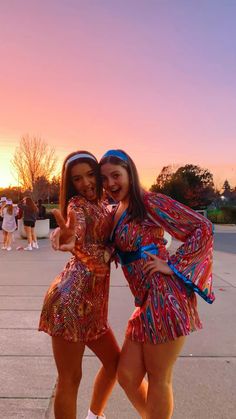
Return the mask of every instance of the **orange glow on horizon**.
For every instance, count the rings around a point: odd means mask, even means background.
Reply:
[[[5,144],[1,146],[1,139],[0,142],[0,170],[1,174],[0,179],[0,188],[5,188],[9,187],[18,186],[17,174],[15,177],[13,171],[11,164],[11,160],[13,156],[17,143],[12,143],[12,141],[10,145]],[[219,165],[209,164],[208,166],[195,163],[202,167],[207,168],[213,175],[215,187],[218,189],[221,189],[223,184],[226,179],[228,180],[232,188],[236,187],[236,169],[233,165],[221,164],[223,165],[217,164]],[[155,183],[156,178],[160,172],[163,166],[168,165],[169,162],[158,164],[154,167],[148,167],[146,163],[145,169],[141,161],[139,164],[137,164],[140,176],[140,180],[142,185],[145,189],[149,189],[151,185]],[[58,168],[57,173],[60,173],[60,171],[63,161],[67,154],[68,154],[75,149],[75,147],[64,152],[60,146],[58,153],[56,148],[56,154],[58,158]],[[187,161],[184,163],[179,163],[182,165],[192,163]],[[97,153],[98,158],[101,157]],[[136,161],[135,156],[133,161]]]

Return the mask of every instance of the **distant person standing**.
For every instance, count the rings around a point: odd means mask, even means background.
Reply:
[[[7,198],[5,197],[1,197],[0,200],[0,230],[2,227],[3,218],[2,215],[2,211],[4,207],[6,204]],[[3,241],[4,243],[5,239],[6,232],[3,231]]]
[[[38,214],[37,219],[45,219],[46,217],[46,208],[42,203],[42,199],[38,199],[37,207],[38,209]]]
[[[0,200],[0,217],[2,218],[1,214],[1,210],[3,209],[6,204],[7,198],[5,197],[1,197]]]
[[[3,218],[2,226],[3,232],[3,244],[2,249],[8,251],[12,250],[11,243],[12,245],[12,237],[13,233],[16,229],[16,217],[18,212],[18,208],[13,206],[13,204],[12,200],[7,200],[5,205],[4,206],[1,210],[1,215]]]
[[[5,197],[1,197],[0,200],[0,208],[1,208],[6,204],[7,198]]]
[[[39,248],[35,231],[35,225],[38,214],[38,209],[37,207],[31,198],[31,197],[28,196],[24,198],[23,199],[22,203],[18,204],[19,208],[23,211],[23,223],[27,238],[28,244],[23,250],[32,251],[33,248],[37,249]]]

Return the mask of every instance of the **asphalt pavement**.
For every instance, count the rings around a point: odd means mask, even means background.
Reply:
[[[15,249],[19,246],[24,246],[26,242],[18,237],[17,232],[12,251],[0,250],[0,397],[0,419],[13,419],[22,418],[26,419],[53,418],[53,392],[56,380],[56,371],[52,355],[50,338],[47,334],[37,331],[39,317],[43,299],[48,286],[57,273],[61,271],[68,258],[68,254],[52,251],[48,239],[39,240],[40,248],[31,252]],[[236,311],[236,226],[215,226],[214,275],[214,285],[216,300],[211,306],[198,297],[200,316],[203,322],[204,329],[189,336],[185,347],[175,366],[174,378],[175,408],[173,419],[236,419],[236,329],[235,325]],[[109,318],[118,340],[122,344],[126,323],[133,309],[133,300],[120,269],[113,268],[111,277],[110,306]],[[99,367],[99,362],[90,351],[86,350],[83,363],[83,378],[78,397],[78,419],[84,419],[88,408],[93,379]],[[105,411],[107,419],[135,419],[139,417],[130,404],[122,390],[117,383]],[[174,240],[170,250],[178,246]]]

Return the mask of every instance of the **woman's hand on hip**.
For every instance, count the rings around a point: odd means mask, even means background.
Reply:
[[[158,272],[162,273],[166,275],[170,275],[174,273],[173,272],[172,270],[167,263],[167,262],[148,252],[145,252],[150,258],[151,259],[147,261],[143,269],[143,272],[148,275],[151,275],[157,272]]]

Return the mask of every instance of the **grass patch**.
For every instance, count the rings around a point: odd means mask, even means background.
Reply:
[[[220,209],[207,211],[207,216],[210,221],[217,224],[235,224],[236,222],[236,207],[232,207],[234,206],[230,207],[223,207]]]

